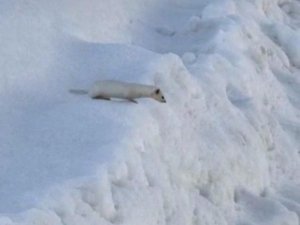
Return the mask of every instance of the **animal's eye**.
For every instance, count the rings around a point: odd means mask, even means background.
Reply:
[[[154,92],[157,94],[159,94],[160,90],[161,89],[158,89]]]
[[[163,95],[162,98],[163,99],[165,99]]]

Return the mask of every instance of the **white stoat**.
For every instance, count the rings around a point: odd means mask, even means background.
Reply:
[[[140,98],[151,98],[163,103],[166,103],[165,97],[159,88],[154,86],[134,83],[130,83],[118,81],[108,80],[101,81],[96,81],[88,91],[84,90],[70,90],[71,93],[78,94],[88,94],[91,98],[96,99],[102,99],[109,100],[112,98],[126,99],[132,102],[138,103],[135,99]]]

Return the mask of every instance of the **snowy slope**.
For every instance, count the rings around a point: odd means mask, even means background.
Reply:
[[[207,0],[121,1],[98,0],[78,1],[31,1],[3,1],[0,6],[1,73],[0,92],[1,103],[0,116],[0,225],[33,224],[43,225],[124,224],[239,224],[299,224],[300,208],[300,166],[299,162],[300,140],[300,2],[295,0],[265,0],[261,1],[233,0]],[[158,85],[164,91],[168,104],[161,104],[148,99],[139,100],[139,104],[115,101],[111,102],[90,100],[87,96],[70,95],[69,88],[87,88],[97,79],[117,79]]]

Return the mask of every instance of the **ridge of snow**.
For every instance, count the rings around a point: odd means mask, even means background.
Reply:
[[[101,1],[102,5],[96,1],[91,0],[86,3],[76,1],[74,8],[68,8],[70,1],[55,4],[13,1],[0,7],[4,11],[10,8],[19,18],[3,14],[4,47],[0,49],[3,60],[3,73],[0,86],[1,107],[0,150],[1,157],[0,188],[0,225],[34,224],[40,225],[127,224],[235,224],[239,225],[252,224],[299,224],[300,207],[299,188],[300,109],[299,51],[300,5],[297,0],[227,1],[165,1],[145,4],[127,1],[121,4],[114,1]],[[159,85],[166,96],[167,104],[160,104],[146,99],[135,105],[124,102],[93,101],[85,96],[73,96],[68,93],[69,88],[86,88],[96,79],[119,79]],[[112,18],[112,22],[102,21],[106,17]],[[97,31],[98,23],[105,26]],[[32,17],[42,19],[33,22]],[[33,33],[25,32],[29,27]]]

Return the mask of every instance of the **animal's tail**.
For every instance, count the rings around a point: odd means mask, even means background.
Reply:
[[[88,94],[88,91],[87,90],[77,89],[70,89],[69,92],[73,94],[79,95],[83,95]]]

